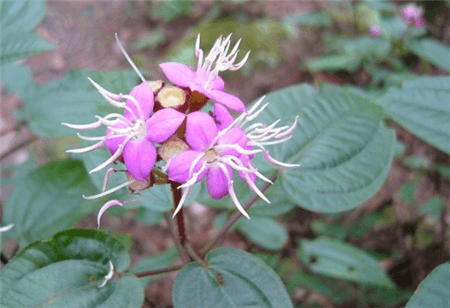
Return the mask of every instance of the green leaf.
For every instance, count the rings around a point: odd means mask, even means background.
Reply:
[[[113,265],[115,273],[121,273],[129,267],[130,259],[125,247],[117,239],[103,231],[74,229],[55,234],[51,241],[43,242],[37,242],[28,246],[3,268],[0,278],[0,287],[2,291],[0,295],[0,300],[4,308],[27,307],[53,307],[78,308],[82,307],[97,308],[137,308],[142,306],[144,297],[144,289],[137,278],[128,274],[121,276],[118,280],[114,279],[108,281],[105,286],[99,287],[110,270],[110,260]]]
[[[164,220],[164,215],[160,212],[154,212],[147,209],[143,207],[142,207],[137,210],[137,211],[134,217],[137,221],[147,224],[151,225],[156,224]]]
[[[450,299],[449,285],[450,277],[450,263],[444,263],[435,268],[421,283],[407,304],[405,308],[444,308],[449,307]]]
[[[284,247],[288,240],[288,235],[284,227],[271,218],[255,217],[251,217],[251,219],[241,220],[238,226],[238,230],[245,234],[250,240],[264,248],[271,250],[279,250]]]
[[[299,247],[297,251],[300,258],[309,265],[312,270],[323,275],[363,283],[384,286],[393,288],[394,286],[386,274],[380,267],[377,260],[364,251],[339,241],[322,238],[311,241],[304,239],[299,241]]]
[[[415,184],[410,182],[405,182],[400,189],[399,194],[400,198],[404,201],[409,205],[412,206],[414,202],[415,198],[415,192],[416,188]]]
[[[219,248],[210,252],[206,257],[207,268],[196,262],[184,266],[177,276],[172,293],[174,308],[195,307],[213,307],[217,308],[240,307],[275,307],[286,308],[293,307],[289,297],[281,280],[271,268],[258,258],[246,252],[231,248]]]
[[[2,32],[0,38],[1,43],[0,48],[0,61],[2,65],[14,62],[21,59],[26,58],[32,55],[37,54],[54,49],[54,46],[44,40],[35,33],[19,32],[8,32],[6,33]]]
[[[356,70],[360,64],[361,60],[359,57],[353,55],[347,54],[338,54],[336,55],[330,55],[322,56],[318,58],[314,59],[310,59],[305,62],[306,67],[312,72],[319,71],[330,71],[347,70],[351,72]]]
[[[435,222],[438,222],[442,213],[442,207],[444,206],[445,202],[440,196],[436,195],[431,198],[431,199],[424,203],[420,205],[420,213],[427,216],[430,219]]]
[[[411,132],[441,150],[450,154],[450,77],[421,77],[404,84],[402,89],[394,89],[381,98],[380,101],[388,115]]]
[[[4,215],[4,224],[15,224],[14,228],[4,234],[13,239],[21,238],[29,242],[46,239],[56,232],[72,226],[79,220],[94,210],[97,204],[96,202],[84,200],[81,196],[93,194],[96,190],[91,181],[81,162],[73,160],[55,161],[36,169],[20,182],[6,204]]]
[[[24,102],[25,106],[22,115],[28,120],[30,129],[38,135],[45,137],[57,137],[76,134],[75,130],[62,126],[61,122],[76,124],[92,123],[96,121],[95,115],[104,116],[109,113],[123,111],[111,106],[107,102],[90,83],[86,78],[89,77],[106,89],[114,93],[127,93],[136,85],[137,77],[133,70],[121,70],[105,72],[98,72],[81,69],[69,71],[62,79],[48,83],[42,86],[32,83],[28,73],[22,67],[18,73],[14,72],[17,66],[9,65],[2,68],[2,80],[8,89],[16,92]],[[17,81],[16,77],[25,77],[28,84],[21,86],[13,86]]]
[[[422,169],[426,170],[430,168],[431,164],[430,160],[427,158],[423,156],[417,155],[413,155],[406,157],[403,161],[404,164],[410,168],[414,170],[418,170]]]
[[[33,30],[41,21],[44,18],[46,10],[46,1],[42,0],[38,1],[28,0],[17,1],[11,0],[4,0],[1,4],[1,8],[0,27],[3,32],[14,32],[18,31],[25,32]]]
[[[308,13],[304,13],[293,15],[288,16],[283,19],[283,22],[288,23],[293,23],[297,25],[315,27],[323,26],[325,27],[331,25],[331,20],[329,16],[324,14],[323,12],[306,12]]]
[[[311,229],[317,234],[323,236],[327,236],[337,238],[337,239],[344,240],[344,239],[346,235],[346,229],[344,226],[336,224],[327,223],[321,220],[313,220],[310,224]]]
[[[384,181],[390,168],[395,146],[395,135],[393,131],[384,127],[382,123],[383,109],[373,100],[359,95],[350,90],[329,86],[322,87],[322,96],[318,98],[313,88],[308,85],[297,85],[268,94],[265,100],[273,103],[259,116],[258,121],[269,124],[281,118],[284,123],[289,123],[299,114],[298,125],[292,139],[282,144],[273,146],[269,151],[277,160],[301,165],[298,167],[285,169],[279,177],[284,190],[292,201],[300,206],[312,211],[333,213],[351,209],[370,198],[380,187]]]
[[[155,7],[150,11],[152,15],[158,16],[162,18],[165,22],[169,22],[185,14],[188,14],[192,9],[192,1],[176,0],[172,0],[168,1],[164,0],[160,0],[152,3]]]
[[[411,40],[407,42],[407,46],[410,50],[414,54],[427,60],[438,67],[450,72],[450,48],[444,45],[438,41],[434,39],[421,39],[419,40]]]

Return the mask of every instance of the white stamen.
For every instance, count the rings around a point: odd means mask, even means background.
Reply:
[[[182,197],[179,203],[176,208],[172,217],[173,219],[176,215],[181,209],[190,192],[192,186],[188,186],[183,193]]]
[[[117,33],[115,33],[115,37],[119,47],[122,52],[129,63],[142,81],[143,82],[147,82],[136,66],[131,59],[120,42],[118,37]]]
[[[80,130],[88,130],[97,128],[101,126],[102,125],[102,121],[98,121],[90,124],[78,124],[60,123],[63,125],[73,129]]]
[[[0,233],[8,231],[14,227],[14,224],[9,224],[9,225],[1,227],[0,228]]]
[[[284,167],[298,167],[301,165],[295,164],[293,164],[283,163],[275,159],[269,155],[268,150],[265,150],[264,152],[264,156],[267,161],[273,164],[278,165]]]
[[[114,93],[108,91],[102,87],[94,81],[89,77],[88,78],[88,79],[92,84],[99,92],[103,92],[104,93],[111,98],[117,100],[121,100],[122,98],[122,93],[118,94],[114,94]]]
[[[103,191],[102,193],[90,196],[87,196],[83,195],[82,197],[87,200],[92,200],[97,199],[110,194],[124,187],[125,187],[134,182],[134,180],[130,180],[115,187],[106,191]]]
[[[228,185],[228,190],[231,198],[233,202],[241,213],[247,218],[250,219],[249,215],[246,212],[240,203],[235,193],[233,186],[233,180],[231,180],[230,176],[227,169],[223,164],[223,163],[218,162],[217,165],[221,168],[225,175],[227,179]]]
[[[262,150],[248,150],[241,147],[240,145],[236,144],[221,144],[215,146],[215,149],[219,150],[222,149],[226,149],[230,148],[235,150],[241,154],[250,155],[262,152]]]
[[[113,277],[114,273],[114,267],[112,262],[110,261],[109,260],[110,270],[109,268],[109,273],[104,277],[104,281],[97,287],[100,288],[104,287],[109,280]]]
[[[286,130],[285,132],[281,133],[280,134],[275,137],[277,138],[282,138],[292,134],[295,130],[297,126],[299,116],[296,116],[294,122],[291,127]]]
[[[77,133],[77,135],[80,139],[90,141],[96,141],[105,139],[105,136],[97,137],[92,137],[84,136],[79,133]]]
[[[103,140],[91,146],[83,148],[77,149],[75,149],[67,150],[66,153],[84,153],[88,152],[93,151],[101,147],[105,144],[106,139],[104,137]]]
[[[250,187],[259,197],[265,201],[270,204],[270,202],[264,194],[262,193],[251,179],[248,174],[249,173],[245,173],[244,176],[246,178],[246,182]]]
[[[103,183],[102,191],[103,193],[106,189],[107,184],[109,180],[110,176],[111,173],[117,171],[113,168],[109,168],[106,173],[105,176]]]
[[[145,121],[146,120],[144,116],[143,111],[138,101],[133,96],[129,95],[124,95],[124,98],[128,99],[133,102],[138,112],[140,117],[139,117],[140,119]]]
[[[90,173],[89,174],[96,172],[102,169],[108,165],[112,163],[122,154],[123,150],[124,147],[131,138],[135,136],[135,134],[134,134],[127,136],[127,137],[122,144],[120,144],[118,148],[114,154],[107,160],[103,163],[97,167],[88,172]]]

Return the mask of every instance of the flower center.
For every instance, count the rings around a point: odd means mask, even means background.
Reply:
[[[207,150],[205,154],[205,158],[207,162],[207,163],[211,163],[215,161],[220,155],[215,148],[210,148],[212,149]]]
[[[147,134],[147,126],[144,120],[137,120],[136,121],[133,127],[133,131],[135,132],[135,137],[132,139],[136,139],[141,140],[145,138]]]

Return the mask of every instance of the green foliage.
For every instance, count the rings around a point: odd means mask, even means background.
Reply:
[[[287,23],[291,23],[302,26],[312,27],[329,26],[331,25],[331,21],[330,17],[322,12],[306,12],[308,13],[303,13],[289,16],[283,19],[283,22]]]
[[[27,307],[60,307],[131,308],[141,307],[144,297],[143,289],[137,278],[129,274],[124,274],[117,280],[109,280],[102,288],[101,286],[110,270],[110,260],[113,265],[115,273],[122,273],[129,267],[130,259],[125,247],[115,238],[103,231],[74,229],[56,233],[50,241],[34,243],[28,246],[3,268],[0,277],[0,287],[2,291],[0,295],[0,300],[4,308]]]
[[[288,234],[284,227],[271,218],[263,217],[253,217],[249,220],[242,220],[238,226],[238,230],[245,234],[251,241],[259,245],[264,248],[271,250],[279,250],[284,247],[288,240]]]
[[[0,62],[3,65],[43,52],[54,49],[53,45],[45,41],[36,34],[28,32],[35,28],[41,21],[45,15],[46,5],[46,1],[20,1],[6,0],[1,3],[1,9],[0,26],[1,30],[0,37]]]
[[[27,243],[48,238],[55,232],[71,227],[83,217],[92,212],[99,202],[84,200],[81,195],[90,195],[96,191],[80,161],[70,160],[65,161],[56,161],[40,167],[29,173],[26,178],[17,183],[16,189],[9,199],[6,205],[3,220],[4,225],[14,223],[14,228],[4,234],[11,238],[16,239],[21,238]]]
[[[450,77],[422,77],[405,83],[401,89],[393,89],[380,99],[381,103],[390,117],[396,121],[414,134],[441,150],[450,153],[450,106],[449,102],[450,86]]]
[[[210,252],[206,257],[207,268],[196,262],[185,265],[176,278],[172,293],[174,308],[191,307],[273,307],[288,308],[293,306],[285,289],[282,282],[275,272],[262,261],[256,257],[246,252],[231,248],[219,248]]]
[[[450,300],[449,286],[450,276],[450,263],[445,263],[440,265],[436,268],[424,279],[407,304],[405,308],[444,308],[449,306]]]
[[[89,82],[87,78],[89,77],[109,91],[116,93],[128,93],[137,83],[137,76],[133,70],[121,70],[106,72],[98,72],[85,69],[78,69],[70,71],[60,80],[53,81],[42,86],[32,83],[31,74],[28,69],[17,65],[9,65],[2,68],[2,81],[7,89],[18,95],[24,102],[25,108],[18,114],[28,121],[30,129],[36,134],[43,137],[57,137],[76,134],[74,130],[61,125],[61,122],[76,124],[82,124],[96,121],[94,114],[102,115],[111,112],[118,112],[117,108],[111,107],[108,103]],[[22,80],[18,84],[17,80]]]
[[[436,40],[432,39],[423,39],[419,40],[411,40],[407,42],[407,46],[411,52],[415,54],[420,57],[425,59],[438,67],[450,72],[450,48],[444,45]]]
[[[276,159],[285,162],[299,164],[298,168],[290,168],[282,172],[280,179],[284,190],[292,201],[304,208],[318,212],[339,212],[351,209],[370,198],[381,186],[390,168],[395,146],[395,136],[392,130],[385,128],[382,123],[383,111],[375,101],[338,87],[324,86],[320,97],[309,85],[297,85],[273,92],[266,96],[265,101],[273,102],[257,120],[270,124],[279,118],[289,123],[299,114],[298,126],[291,140],[283,144],[273,146],[270,152]]]
[[[311,241],[304,239],[299,241],[298,256],[315,272],[327,276],[362,283],[383,286],[393,288],[393,284],[388,277],[380,267],[377,260],[366,252],[352,246],[336,240],[331,240],[322,238]]]
[[[442,212],[442,209],[445,204],[445,200],[440,197],[440,196],[436,195],[431,198],[431,199],[424,203],[420,205],[420,212],[432,221],[434,222],[438,222]]]

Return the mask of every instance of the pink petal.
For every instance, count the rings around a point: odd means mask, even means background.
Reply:
[[[165,141],[171,137],[177,130],[185,119],[185,114],[179,112],[171,108],[165,108],[158,111],[150,117],[147,121],[147,139],[151,141],[160,143]]]
[[[201,111],[197,111],[187,115],[186,133],[185,136],[187,142],[191,147],[192,149],[197,150],[203,151],[207,149],[210,145],[213,139],[217,134],[217,127],[215,123],[213,118],[206,113]]]
[[[153,110],[154,104],[154,96],[153,91],[151,87],[148,82],[143,82],[139,85],[134,87],[131,91],[129,95],[134,97],[138,102],[143,115],[142,114],[143,118],[141,118],[140,114],[137,109],[136,105],[129,99],[126,101],[126,105],[133,110],[134,114],[140,119],[145,120],[149,118]],[[125,109],[125,116],[132,121],[136,119],[131,115],[129,111]]]
[[[223,91],[225,84],[223,80],[220,76],[217,76],[211,85],[213,90]]]
[[[159,65],[163,71],[166,77],[173,83],[179,86],[185,87],[189,87],[195,79],[195,73],[187,66],[183,64],[174,62],[166,62]]]
[[[217,143],[219,145],[238,145],[247,150],[247,146],[248,140],[246,136],[244,131],[238,127],[234,127],[231,129],[226,133],[218,138]],[[236,150],[232,149],[225,149],[220,151],[224,155],[231,155],[239,157],[241,155],[243,155]]]
[[[151,142],[146,139],[139,140],[130,140],[126,145],[123,152],[124,162],[126,166],[128,171],[136,180],[141,181],[146,181],[149,177],[152,169],[156,161],[156,148]]]
[[[180,183],[186,183],[190,178],[189,174],[190,168],[194,161],[198,156],[203,154],[203,152],[190,150],[187,150],[175,156],[170,162],[168,170],[168,175],[170,180]],[[200,158],[197,162],[193,170],[192,174],[199,171],[204,161],[204,158]],[[198,178],[197,182],[201,181],[208,171],[208,169],[205,169]]]
[[[106,140],[105,145],[109,150],[111,154],[114,154],[117,150],[120,144],[123,143],[126,137],[127,136],[123,136],[121,137],[116,137],[109,139]],[[120,123],[117,124],[112,127],[117,128],[124,128],[128,127],[124,124]],[[111,129],[108,129],[106,134],[108,135],[112,135],[113,133]]]
[[[213,199],[220,199],[225,196],[229,193],[228,188],[228,182],[226,177],[222,169],[217,166],[212,165],[210,168],[208,173],[206,182],[208,190]],[[233,176],[232,170],[230,166],[226,165],[226,166],[231,180]]]
[[[208,96],[209,98],[214,100],[219,103],[223,104],[227,108],[237,112],[242,112],[246,111],[245,105],[243,103],[239,98],[235,96],[225,92],[217,90],[213,90],[211,91],[210,91]]]
[[[218,121],[217,126],[220,131],[221,130],[227,128],[233,121],[233,119],[231,115],[228,111],[223,105],[217,103],[215,104],[214,105],[214,116],[217,123]]]

